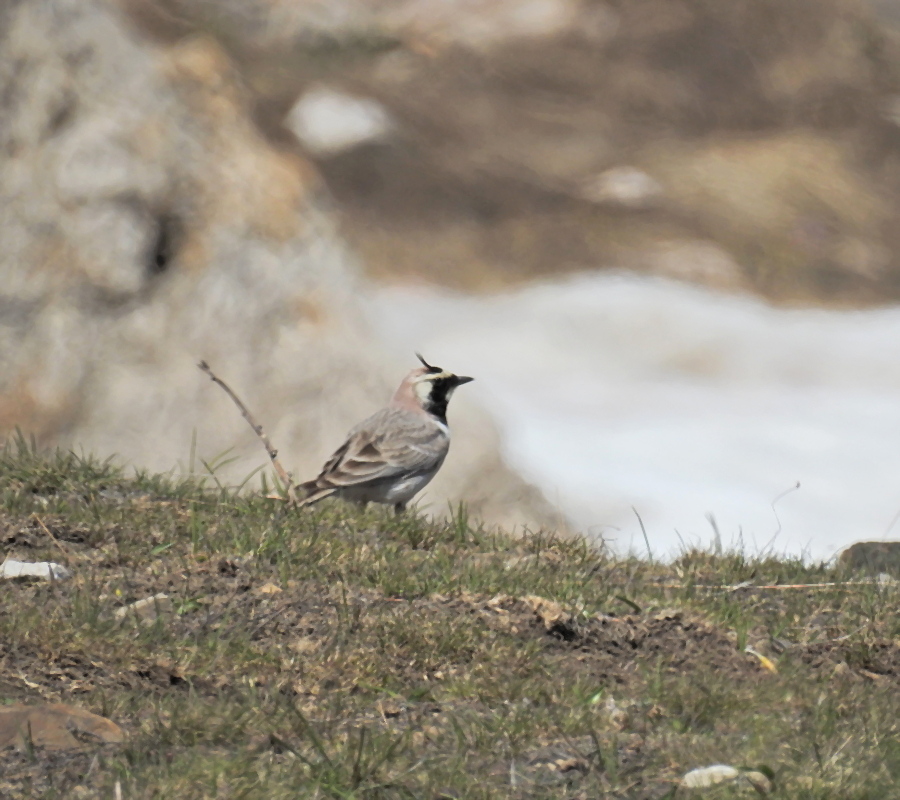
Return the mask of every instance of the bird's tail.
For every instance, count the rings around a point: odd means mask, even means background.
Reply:
[[[298,503],[299,508],[312,505],[334,494],[338,490],[334,487],[320,487],[314,480],[298,485],[297,489],[302,493],[305,493],[305,497]]]

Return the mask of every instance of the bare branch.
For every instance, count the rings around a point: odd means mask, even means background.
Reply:
[[[298,500],[291,475],[283,467],[277,457],[278,452],[272,445],[261,425],[256,422],[254,418],[244,404],[228,385],[214,374],[206,361],[200,361],[197,367],[209,376],[211,380],[222,388],[233,401],[263,444],[278,476],[286,488],[287,500],[290,504],[296,504]]]

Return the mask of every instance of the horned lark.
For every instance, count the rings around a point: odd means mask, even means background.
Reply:
[[[430,482],[443,463],[449,449],[450,437],[446,416],[448,401],[457,387],[473,380],[430,365],[417,354],[424,367],[413,369],[404,379],[387,406],[353,428],[342,446],[332,455],[316,478],[298,486],[306,495],[300,506],[311,505],[331,495],[363,504],[373,502],[393,505],[397,513],[402,512],[409,501]]]

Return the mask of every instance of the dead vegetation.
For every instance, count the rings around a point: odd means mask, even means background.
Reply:
[[[482,530],[459,513],[447,524],[334,504],[302,512],[266,499],[148,474],[127,479],[113,466],[69,454],[39,455],[21,442],[0,456],[0,541],[10,558],[63,562],[75,575],[68,581],[5,580],[0,615],[0,693],[6,703],[64,702],[110,718],[126,732],[124,744],[84,743],[79,749],[5,749],[0,795],[11,797],[173,797],[660,798],[672,795],[680,775],[707,764],[764,765],[775,773],[773,797],[850,798],[881,796],[900,779],[897,733],[900,661],[895,610],[900,591],[894,582],[851,582],[849,573],[792,562],[690,553],[668,566],[611,556],[580,541],[534,532],[519,538]],[[719,796],[743,796],[747,788],[718,786]],[[757,588],[802,583],[833,585],[783,590]],[[156,596],[140,613],[116,611]]]

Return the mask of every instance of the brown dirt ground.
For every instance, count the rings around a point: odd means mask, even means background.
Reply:
[[[0,517],[0,537],[10,557],[27,558],[54,548],[77,562],[100,593],[115,585],[121,593],[109,593],[106,615],[132,601],[165,591],[182,611],[164,618],[168,640],[192,642],[207,634],[249,642],[257,653],[320,652],[334,647],[341,606],[349,616],[351,636],[371,647],[371,627],[392,618],[419,619],[441,629],[468,624],[483,638],[520,642],[519,650],[539,656],[554,681],[588,683],[626,698],[642,687],[653,670],[666,676],[713,675],[734,683],[761,684],[769,677],[756,657],[737,651],[734,636],[695,613],[678,610],[583,617],[542,598],[462,593],[458,596],[390,597],[371,589],[349,588],[338,598],[335,587],[323,581],[288,581],[275,590],[267,563],[241,557],[214,557],[205,561],[161,554],[141,569],[116,556],[117,525],[71,525],[59,516]],[[249,679],[257,686],[296,698],[304,708],[315,709],[318,698],[337,688],[353,692],[357,675],[350,668],[331,670],[321,662],[286,673],[276,662],[255,664],[250,676],[224,664],[199,674],[173,660],[132,652],[126,657],[101,641],[66,645],[38,641],[28,636],[0,638],[0,694],[9,702],[72,702],[90,696],[96,713],[96,698],[124,693],[149,697],[194,696],[215,699],[240,691]],[[85,776],[100,770],[115,746],[108,745],[74,753],[5,751],[0,796],[41,796],[51,784],[55,792],[85,785]],[[838,640],[792,646],[790,659],[825,676],[839,672],[855,680],[900,685],[900,646],[882,639],[867,646]],[[529,786],[569,786],[576,798],[579,777],[588,773],[599,748],[583,737],[572,741],[551,741],[522,753],[518,767]],[[359,721],[407,726],[424,731],[440,729],[444,712],[490,714],[476,698],[436,702],[425,693],[420,701],[381,701]],[[633,728],[615,743],[619,767],[635,776],[630,797],[660,798],[671,784],[643,777],[653,756],[643,735]],[[465,662],[465,654],[455,653],[451,663],[398,648],[389,669],[403,685],[414,685]],[[54,586],[26,579],[6,584],[20,605],[65,605],[77,578]],[[276,758],[293,744],[274,734],[250,744]],[[140,727],[142,711],[115,720],[127,731]],[[510,768],[506,762],[484,765],[488,773]],[[635,712],[652,718],[653,706]]]

